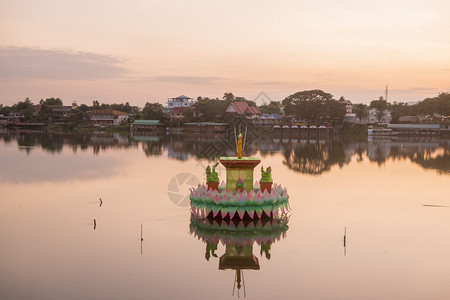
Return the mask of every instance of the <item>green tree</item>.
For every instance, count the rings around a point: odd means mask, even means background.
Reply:
[[[446,116],[450,116],[450,93],[440,93],[437,97],[431,98],[427,98],[412,107],[412,109],[416,114],[420,114],[427,115],[435,113]]]
[[[160,103],[150,103],[148,101],[145,105],[145,106],[142,111],[142,117],[143,119],[152,120],[160,120],[163,115],[164,108],[163,107]]]
[[[279,114],[280,112],[281,103],[278,101],[272,101],[268,104],[266,104],[259,106],[259,111],[260,109],[261,113],[267,113],[271,114],[274,113]]]
[[[357,115],[355,116],[361,120],[368,118],[367,105],[360,103],[358,104],[354,104],[352,108],[353,112]]]
[[[235,101],[235,95],[234,97],[233,93],[229,92],[225,92],[223,98],[222,98],[225,102],[230,103],[234,101]]]
[[[191,109],[187,108],[186,110],[185,108],[182,114],[183,116],[183,122],[187,123],[188,122],[192,122],[193,118],[194,118],[193,113],[193,111]]]
[[[84,104],[81,104],[80,107],[79,105],[77,110],[79,110],[85,113],[90,110],[90,107]]]
[[[18,111],[22,111],[27,109],[34,104],[32,102],[28,97],[23,101],[20,101],[12,106],[12,109]]]
[[[396,123],[398,122],[400,117],[402,116],[406,116],[411,115],[411,107],[405,103],[401,102],[399,103],[395,101],[391,104],[389,102],[388,107],[391,112],[392,121],[392,123]]]
[[[61,99],[59,98],[55,98],[51,97],[53,98],[48,98],[44,101],[43,105],[44,104],[48,106],[63,106],[63,103]]]
[[[0,105],[0,115],[4,115],[5,116],[9,115],[11,111],[11,107]]]
[[[92,107],[95,109],[101,108],[100,107],[100,105],[98,101],[96,100],[94,100],[93,103]]]
[[[282,102],[286,114],[295,114],[299,118],[309,121],[317,121],[324,118],[342,118],[345,114],[345,107],[334,100],[332,95],[321,90],[308,90],[298,92],[287,97]]]
[[[198,113],[202,115],[202,119],[206,121],[214,121],[221,118],[228,105],[229,105],[227,101],[218,99],[218,98],[213,99],[206,97],[198,97],[195,104]]]

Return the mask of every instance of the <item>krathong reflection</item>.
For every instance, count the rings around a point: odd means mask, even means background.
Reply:
[[[285,215],[273,218],[253,219],[226,219],[207,217],[207,218],[191,214],[190,227],[190,233],[206,244],[205,247],[205,258],[208,262],[211,258],[218,258],[219,260],[218,270],[234,270],[235,274],[234,278],[233,293],[234,295],[236,287],[238,296],[242,287],[245,295],[245,283],[244,270],[260,270],[260,264],[258,258],[253,252],[253,247],[259,246],[259,252],[261,257],[263,256],[270,261],[272,244],[285,238],[288,230],[289,217]],[[225,250],[219,259],[219,243],[225,246]]]

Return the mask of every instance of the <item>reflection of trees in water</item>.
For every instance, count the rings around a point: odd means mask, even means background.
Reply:
[[[351,161],[352,157],[356,156],[356,161],[361,162],[367,159],[381,166],[389,160],[408,160],[427,169],[437,170],[441,174],[450,174],[450,151],[448,140],[395,139],[397,140],[383,139],[366,142],[356,141],[343,141],[338,139],[322,140],[303,140],[295,141],[275,140],[270,137],[264,136],[246,145],[245,155],[250,156],[259,155],[263,157],[282,154],[284,158],[283,163],[290,169],[303,174],[319,175],[330,170],[333,165],[343,166]],[[64,146],[71,148],[74,153],[91,149],[95,155],[110,148],[125,149],[132,147],[137,147],[142,143],[142,148],[146,156],[161,156],[167,150],[169,159],[184,160],[193,158],[198,159],[204,159],[210,162],[217,162],[221,156],[232,156],[236,155],[235,149],[228,143],[218,138],[203,138],[188,137],[181,135],[157,136],[131,136],[105,132],[95,133],[57,133],[24,131],[26,132],[9,131],[0,133],[0,139],[6,143],[17,142],[20,151],[32,153],[33,149],[40,147],[45,151],[54,154],[60,154]]]
[[[398,146],[391,148],[390,157],[394,160],[406,160],[408,159],[413,162],[416,163],[426,169],[437,170],[441,174],[450,174],[450,148],[441,147],[437,148],[425,147],[418,147],[410,148],[406,149]]]
[[[294,171],[306,174],[317,175],[321,174],[330,170],[333,165],[338,164],[342,166],[346,163],[346,158],[342,142],[335,141],[331,141],[324,143],[320,143],[313,141],[309,141],[305,143],[288,144],[284,147],[283,152],[284,157],[283,164]]]
[[[450,149],[446,149],[445,148],[442,155],[439,154],[434,156],[430,155],[430,153],[423,153],[411,159],[414,162],[422,166],[423,168],[428,169],[436,170],[441,174],[450,174]]]
[[[13,131],[0,135],[0,139],[2,139],[6,142],[10,142],[16,140],[20,150],[24,150],[28,153],[32,152],[33,148],[40,147],[45,151],[54,154],[60,153],[65,145],[71,147],[73,152],[76,153],[79,149],[83,151],[93,148],[93,154],[98,154],[101,150],[105,150],[109,148],[119,148],[123,147],[127,148],[133,146],[129,141],[129,137],[110,133],[79,133],[75,132],[67,133],[55,133],[44,131],[37,132],[29,131]]]
[[[439,144],[439,140],[435,141],[423,141],[421,142],[414,139],[404,139],[400,140],[383,140],[369,143],[368,150],[368,156],[370,161],[374,161],[380,166],[390,159],[394,161],[407,160],[418,164],[424,168],[436,170],[442,174],[448,174],[450,171],[450,158],[448,145],[444,142]]]
[[[143,141],[142,143],[142,147],[144,152],[147,157],[152,156],[158,156],[162,155],[163,151],[163,143],[162,143],[159,141],[153,141],[155,142],[147,141]]]

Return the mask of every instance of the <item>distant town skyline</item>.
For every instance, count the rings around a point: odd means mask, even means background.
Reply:
[[[332,94],[336,100],[343,96],[354,103],[367,103],[385,95],[385,86],[389,86],[388,101],[415,102],[450,90],[450,2],[443,0],[381,0],[375,3],[355,0],[332,1],[328,0],[316,1],[228,1],[224,2],[199,0],[135,1],[114,0],[104,1],[19,1],[5,0],[0,2],[0,104],[10,105],[29,97],[35,104],[42,98],[60,97],[65,104],[73,102],[91,105],[93,100],[106,103],[128,103],[142,107],[147,102],[167,103],[167,99],[179,96],[221,98],[226,91],[253,101],[263,91],[266,95],[264,99],[280,101],[297,91],[319,89]]]

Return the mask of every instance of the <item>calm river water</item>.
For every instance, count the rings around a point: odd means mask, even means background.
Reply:
[[[205,181],[204,169],[218,160],[219,155],[234,155],[227,142],[219,139],[139,136],[134,137],[103,133],[87,135],[0,132],[0,299],[232,299],[236,298],[261,299],[450,299],[450,141],[435,139],[379,139],[360,141],[257,138],[248,142],[246,155],[260,157],[264,167],[272,166],[273,180],[288,188],[292,210],[287,225],[271,229],[269,224],[263,224],[267,230],[228,233],[220,224],[199,224],[191,218],[187,197],[189,188]],[[253,258],[251,262],[231,263],[225,267],[221,257],[226,256],[226,250],[246,253]],[[224,167],[218,167],[219,177],[225,179]],[[255,179],[260,177],[259,165],[255,171]]]

